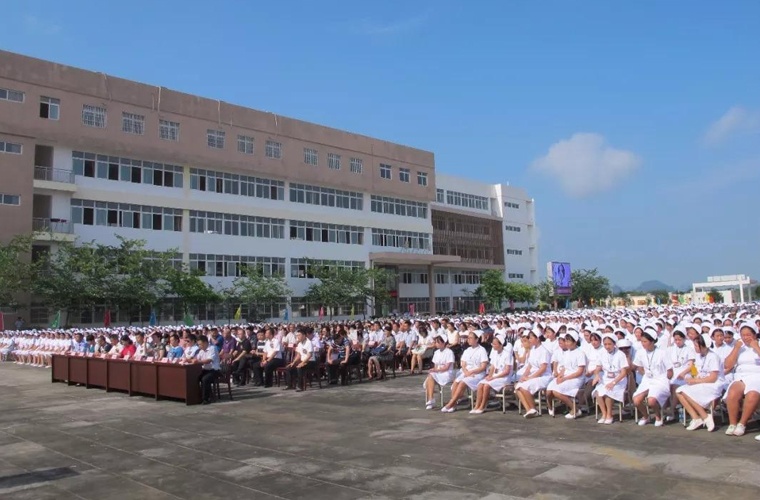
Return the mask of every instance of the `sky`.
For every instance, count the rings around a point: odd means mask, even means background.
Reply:
[[[507,0],[470,2],[445,0],[323,1],[164,0],[126,2],[29,0],[3,3],[2,49],[306,120],[432,151],[438,172],[521,186],[535,199],[541,273],[547,261],[568,261],[576,268],[595,268],[625,289],[655,278],[678,288],[711,275],[748,274],[760,279],[758,203],[760,168],[760,2],[756,0],[709,1]]]

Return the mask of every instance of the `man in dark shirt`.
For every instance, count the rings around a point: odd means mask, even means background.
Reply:
[[[245,385],[247,379],[246,374],[251,357],[252,346],[250,340],[246,337],[242,328],[238,328],[237,331],[238,338],[234,350],[230,355],[230,359],[232,360],[233,382],[237,385]]]

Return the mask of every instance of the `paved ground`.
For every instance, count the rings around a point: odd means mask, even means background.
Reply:
[[[195,407],[51,383],[49,370],[0,363],[0,499],[132,499],[329,498],[333,500],[363,498],[464,499],[495,498],[756,498],[760,481],[760,444],[749,435],[739,439],[704,431],[689,433],[679,425],[639,428],[630,421],[610,426],[599,426],[590,417],[572,421],[547,417],[528,421],[511,413],[492,412],[475,418],[464,411],[448,415],[422,409],[421,377],[401,377],[395,380],[296,393],[274,390],[248,389],[235,391],[235,401]]]

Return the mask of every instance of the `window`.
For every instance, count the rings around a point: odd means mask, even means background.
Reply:
[[[350,244],[363,245],[364,227],[341,225],[304,221],[290,220],[290,239],[316,242]]]
[[[269,141],[269,139],[266,143],[266,157],[276,159],[282,158],[282,144],[278,142],[274,141]]]
[[[355,271],[365,269],[365,263],[361,261],[351,261],[329,260],[310,259],[292,258],[290,266],[290,277],[295,278],[315,278],[314,270],[324,268],[329,270],[336,269],[342,269]]]
[[[141,115],[124,112],[122,114],[122,132],[129,133],[139,135],[144,135],[144,125],[145,117]]]
[[[489,210],[489,198],[465,193],[453,191],[446,191],[446,203],[450,205],[460,206],[469,208],[473,208],[481,210]]]
[[[381,196],[375,195],[371,195],[371,212],[422,218],[427,218],[428,211],[428,207],[426,203]]]
[[[524,274],[520,273],[509,273],[508,276],[508,278],[513,279],[524,279]]]
[[[225,141],[225,132],[220,130],[207,129],[207,144],[209,148],[223,149]]]
[[[454,284],[473,284],[475,285],[480,284],[482,273],[479,271],[460,271],[452,275]]]
[[[386,229],[382,229],[372,228],[372,246],[422,250],[430,251],[430,234],[424,233]]]
[[[58,120],[60,115],[60,101],[59,99],[42,96],[40,99],[40,110],[39,117],[52,120]]]
[[[22,154],[23,149],[22,144],[16,143],[4,142],[0,141],[0,152],[4,153],[13,154]]]
[[[283,239],[285,234],[285,219],[280,219],[211,212],[196,211],[190,210],[190,232],[197,233],[214,234],[251,237]]]
[[[106,128],[106,110],[105,108],[84,104],[82,112],[82,121],[85,126],[100,128]]]
[[[284,200],[284,182],[280,181],[256,177],[190,168],[190,188],[194,190],[230,194],[276,200]]]
[[[249,268],[253,268],[259,270],[265,276],[285,276],[285,258],[276,257],[245,256],[233,255],[189,254],[190,268],[193,271],[199,270],[203,272],[208,276],[227,277],[239,277],[243,275],[245,270]]]
[[[428,174],[424,172],[417,172],[417,181],[418,185],[425,186],[429,185],[428,184]]]
[[[72,156],[73,173],[80,176],[141,184],[149,184],[157,186],[183,188],[184,168],[179,166],[119,157],[110,156],[78,151],[73,151]]]
[[[20,206],[20,195],[0,194],[0,204],[5,205],[16,206]]]
[[[520,256],[524,253],[523,252],[522,250],[511,249],[507,249],[506,251],[507,255],[511,255]]]
[[[363,160],[360,158],[351,158],[350,161],[350,171],[351,173],[360,174],[363,172]]]
[[[505,228],[508,231],[517,232],[521,232],[521,228],[518,226],[506,225]]]
[[[5,100],[13,102],[23,103],[25,98],[25,92],[9,89],[0,88],[0,100]]]
[[[254,141],[253,137],[241,135],[238,135],[238,152],[250,155],[254,155]]]
[[[363,210],[363,194],[359,192],[346,191],[334,189],[295,183],[290,183],[290,201],[293,202],[349,209],[358,210]]]
[[[444,190],[439,188],[439,189],[436,190],[436,202],[440,203],[444,203]]]
[[[331,169],[336,170],[340,170],[341,164],[341,156],[337,154],[332,153],[328,153],[328,167]]]
[[[449,278],[448,273],[443,272],[436,272],[435,275],[435,283],[438,284],[448,284],[449,282]]]
[[[399,180],[402,182],[409,183],[410,181],[410,169],[406,168],[399,168]]]
[[[318,153],[316,149],[308,148],[304,148],[304,163],[309,165],[318,166]]]
[[[409,271],[401,273],[401,280],[403,284],[428,284],[428,274],[425,272],[412,272]]]
[[[180,123],[166,120],[159,120],[159,135],[160,139],[174,141],[179,141]]]
[[[380,177],[384,179],[391,179],[392,177],[392,168],[390,165],[384,164],[380,164]]]
[[[182,232],[182,210],[171,208],[98,201],[78,199],[71,199],[72,213],[72,223],[77,224],[143,229],[160,230],[178,232]]]
[[[518,203],[508,202],[504,202],[504,206],[508,208],[519,209],[520,205]]]

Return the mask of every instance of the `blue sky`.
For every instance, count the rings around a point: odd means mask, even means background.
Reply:
[[[129,1],[32,1],[4,3],[0,43],[3,49],[227,101],[435,151],[438,171],[526,187],[536,200],[541,261],[564,260],[576,267],[597,267],[616,284],[631,286],[654,278],[678,287],[709,275],[743,273],[760,277],[757,188],[760,184],[760,2],[755,0],[711,1],[510,0],[473,2],[437,0],[365,2],[347,1]]]

